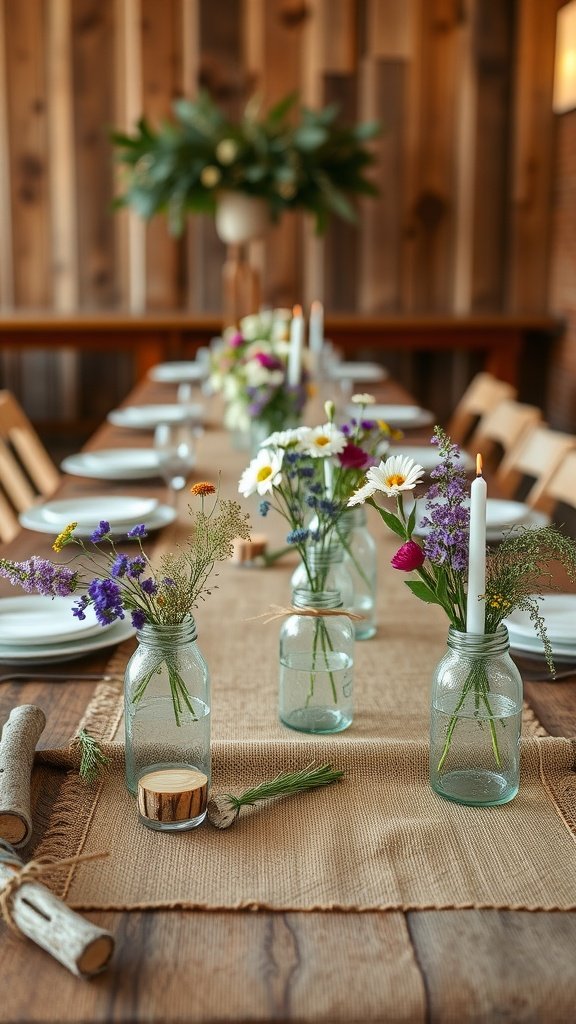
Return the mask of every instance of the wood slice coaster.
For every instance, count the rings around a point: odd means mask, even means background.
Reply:
[[[207,805],[208,789],[208,780],[206,775],[196,769],[178,768],[168,768],[151,771],[141,777],[138,782],[137,805],[141,817],[151,822],[168,823],[183,822],[198,818],[205,813]]]

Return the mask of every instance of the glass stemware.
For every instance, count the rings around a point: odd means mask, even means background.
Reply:
[[[196,463],[196,454],[195,450],[197,433],[192,423],[188,422],[162,423],[156,427],[154,437],[154,445],[158,455],[158,461],[160,473],[174,497],[177,492],[183,490]]]

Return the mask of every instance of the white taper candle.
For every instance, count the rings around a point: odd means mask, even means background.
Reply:
[[[482,474],[482,458],[478,453],[476,463],[476,478],[471,485],[468,575],[466,629],[468,633],[481,634],[485,633],[485,600],[478,595],[484,595],[486,579],[486,512],[487,486]]]
[[[300,383],[304,329],[304,322],[301,306],[297,305],[293,309],[293,315],[290,327],[290,347],[288,359],[287,376],[287,381],[289,386],[296,386]]]
[[[322,304],[319,300],[314,300],[311,305],[309,325],[309,345],[311,353],[315,355],[320,355],[322,351],[324,339],[324,313]]]

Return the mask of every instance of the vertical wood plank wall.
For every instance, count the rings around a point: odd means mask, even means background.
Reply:
[[[310,105],[338,101],[347,121],[376,117],[383,123],[374,176],[381,190],[378,200],[362,202],[359,230],[335,221],[322,241],[315,240],[309,221],[299,216],[286,217],[257,248],[266,302],[284,305],[321,296],[330,312],[539,311],[546,306],[553,122],[551,102],[556,0],[278,0],[0,0],[0,308],[100,309],[104,308],[220,310],[223,249],[208,218],[191,218],[186,238],[175,242],[160,217],[145,228],[111,207],[118,180],[108,133],[115,127],[129,127],[143,111],[155,122],[169,115],[172,99],[204,85],[233,114],[256,89],[268,105],[295,88]]]

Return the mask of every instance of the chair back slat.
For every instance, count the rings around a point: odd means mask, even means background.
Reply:
[[[8,542],[18,533],[18,513],[24,511],[40,499],[51,495],[57,488],[60,478],[59,474],[28,417],[12,394],[3,389],[0,393],[0,539]]]
[[[509,497],[513,496],[523,477],[528,476],[534,479],[533,485],[524,499],[529,506],[549,513],[554,501],[546,492],[546,481],[560,463],[567,452],[576,447],[576,436],[556,431],[544,426],[536,426],[519,440],[504,456],[495,474],[499,489],[503,495]]]
[[[514,400],[517,396],[517,391],[512,385],[497,378],[487,372],[482,371],[475,376],[470,383],[458,402],[448,423],[447,431],[454,442],[463,445],[477,424],[478,420],[493,409],[503,400]]]
[[[529,432],[542,421],[542,413],[538,407],[510,400],[504,400],[481,419],[467,446],[469,450],[475,453],[480,452],[486,461],[493,464],[496,460],[496,452],[499,446],[505,453],[511,449]]]

